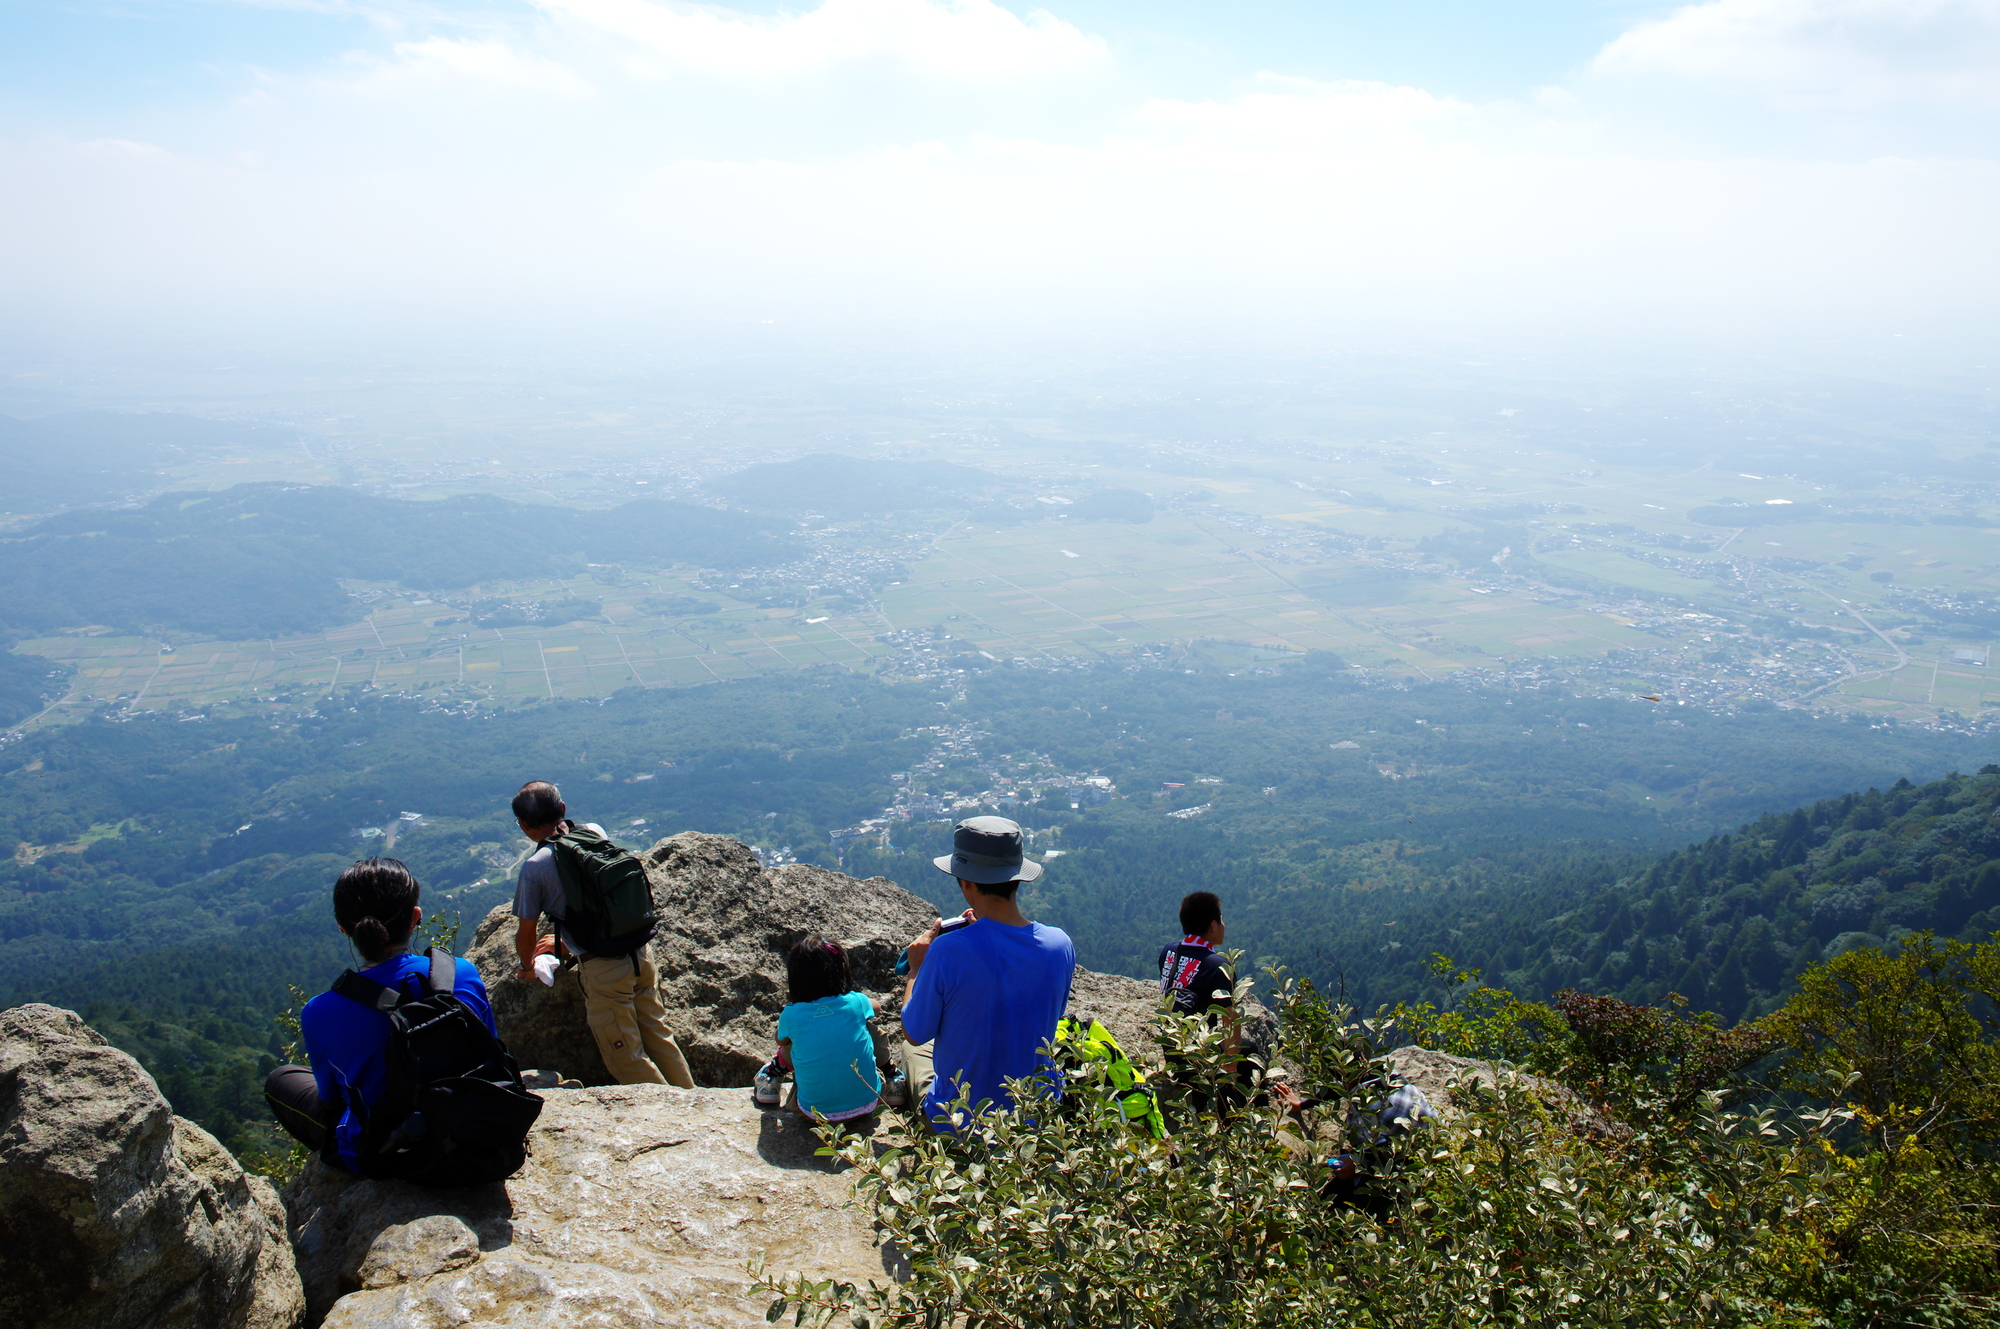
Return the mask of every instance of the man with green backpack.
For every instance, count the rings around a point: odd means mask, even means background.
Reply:
[[[521,788],[510,805],[521,831],[538,845],[521,866],[513,908],[517,923],[516,948],[525,981],[536,981],[537,923],[545,914],[553,921],[558,941],[574,957],[586,1001],[587,1020],[607,1070],[620,1083],[670,1083],[683,1088],[696,1087],[684,1056],[671,1036],[657,989],[659,975],[649,945],[657,922],[643,865],[633,854],[611,843],[597,825],[570,822],[559,790],[551,783],[533,780]]]

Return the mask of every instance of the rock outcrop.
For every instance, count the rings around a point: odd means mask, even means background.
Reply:
[[[0,1324],[61,1329],[293,1329],[304,1321],[305,1304],[287,1240],[284,1210],[268,1181],[248,1175],[212,1136],[174,1115],[152,1078],[128,1055],[111,1046],[71,1011],[32,1003],[0,1013]]]
[[[357,1179],[315,1163],[286,1190],[299,1266],[312,1307],[328,1329],[440,1329],[448,1325],[710,1328],[763,1324],[762,1305],[745,1298],[751,1256],[767,1251],[773,1269],[855,1281],[886,1280],[884,1252],[874,1246],[868,1213],[849,1205],[849,1180],[814,1155],[819,1143],[800,1118],[753,1108],[747,1091],[640,1085],[547,1090],[526,1167],[506,1184],[447,1193]]]
[[[856,983],[891,1017],[898,1008],[902,984],[892,970],[901,948],[939,915],[936,907],[885,878],[857,879],[805,864],[764,869],[745,844],[726,837],[690,832],[662,840],[643,854],[661,927],[653,943],[668,1020],[699,1084],[746,1087],[773,1050],[776,1022],[787,997],[783,952],[811,932],[833,936],[847,950]],[[502,904],[481,921],[468,954],[487,982],[499,1031],[520,1064],[597,1085],[609,1082],[585,1021],[583,994],[572,972],[565,970],[552,988],[520,980],[511,907]],[[1160,1057],[1149,1027],[1159,998],[1155,983],[1077,969],[1071,1010],[1101,1019],[1134,1060],[1157,1065]],[[1276,1024],[1261,1006],[1252,1006],[1247,1033],[1268,1045]],[[882,1022],[891,1042],[900,1037],[893,1018]]]
[[[1520,1070],[1508,1062],[1462,1057],[1409,1044],[1390,1052],[1390,1066],[1396,1078],[1421,1090],[1432,1106],[1448,1114],[1468,1088],[1493,1094],[1504,1081],[1526,1091],[1578,1132],[1599,1136],[1630,1137],[1631,1129],[1559,1082]]]
[[[834,937],[847,949],[858,988],[886,1000],[899,990],[892,966],[901,947],[937,917],[936,908],[884,878],[861,881],[806,864],[763,869],[747,846],[731,838],[691,832],[660,841],[643,854],[661,924],[653,944],[669,1021],[699,1084],[746,1085],[772,1052],[776,1021],[785,1001],[784,950],[815,931]],[[511,909],[503,904],[479,924],[469,955],[487,981],[499,1030],[521,1066],[551,1070],[593,1085],[609,1081],[585,1022],[582,992],[572,971],[560,973],[554,988],[519,980]]]

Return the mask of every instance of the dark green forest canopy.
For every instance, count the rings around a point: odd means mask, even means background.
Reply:
[[[32,716],[50,702],[63,695],[73,671],[69,666],[53,662],[41,657],[0,651],[0,726],[10,726]]]
[[[778,561],[792,550],[773,520],[663,500],[640,500],[598,513],[470,495],[427,503],[383,498],[337,487],[250,483],[219,492],[166,494],[135,510],[79,510],[49,518],[0,543],[0,629],[39,630],[99,623],[134,632],[169,629],[240,639],[314,630],[358,616],[338,578],[389,581],[424,590],[467,587],[485,581],[574,575],[588,563],[742,565]]]
[[[965,676],[965,692],[819,672],[685,690],[627,691],[603,703],[555,702],[497,715],[353,693],[290,728],[261,719],[100,718],[28,736],[5,748],[0,835],[37,848],[0,863],[0,1003],[46,999],[92,1011],[227,1138],[247,1104],[289,981],[316,990],[345,962],[326,896],[339,867],[383,844],[357,832],[398,824],[395,850],[424,880],[427,904],[477,917],[503,898],[519,844],[504,803],[525,778],[556,779],[576,812],[636,844],[689,828],[725,833],[834,866],[828,833],[880,813],[933,744],[927,726],[966,724],[985,734],[953,762],[951,788],[995,794],[995,804],[1066,850],[1028,897],[1035,914],[1070,931],[1091,968],[1145,974],[1187,889],[1223,893],[1234,945],[1346,983],[1368,1005],[1428,994],[1432,950],[1480,963],[1527,995],[1631,960],[1590,954],[1600,898],[1634,890],[1652,857],[1766,813],[1859,788],[1983,765],[1984,742],[1964,735],[1853,724],[1776,711],[1724,715],[1538,692],[1364,685],[1334,662],[1316,662],[1266,678],[1104,668],[1064,674],[1001,667]],[[927,859],[944,848],[949,822],[894,822],[890,846],[851,846],[846,871],[888,874],[944,905],[955,893]],[[1039,803],[1000,802],[1003,758],[1037,752],[1071,773],[1111,776],[1122,796],[1072,809],[1063,780]],[[1202,803],[1198,818],[1166,815]]]
[[[1642,1004],[1674,990],[1733,1021],[1775,1009],[1792,989],[1792,980],[1809,965],[1856,947],[1879,947],[1915,930],[1981,941],[2000,929],[2000,766],[1988,765],[1975,775],[1956,774],[1917,787],[1902,779],[1886,791],[1874,788],[1762,818],[1664,858],[1591,900],[1567,918],[1552,921],[1549,953],[1534,972],[1536,988],[1572,986]],[[1482,948],[1465,946],[1460,958],[1475,958]]]

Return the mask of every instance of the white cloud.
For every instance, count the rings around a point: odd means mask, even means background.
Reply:
[[[1235,150],[1294,149],[1342,153],[1410,149],[1429,144],[1440,135],[1469,129],[1479,117],[1472,105],[1417,88],[1359,81],[1328,83],[1265,74],[1256,79],[1251,89],[1233,98],[1200,102],[1160,99],[1144,104],[1134,116],[1136,126],[1187,140],[1205,142]]]
[[[437,36],[394,44],[388,57],[360,57],[363,74],[354,86],[372,90],[411,90],[442,84],[506,94],[527,93],[553,93],[570,96],[586,94],[591,90],[588,81],[567,65],[520,50],[498,37],[458,38]]]
[[[1902,101],[2000,104],[2000,0],[1713,0],[1679,9],[1664,19],[1639,24],[1607,45],[1593,63],[1598,72],[1664,74],[1729,82],[1780,95],[1864,106]]]
[[[1086,69],[1107,59],[1105,43],[1039,9],[1020,17],[988,0],[830,0],[805,13],[766,17],[710,6],[643,0],[538,0],[544,10],[588,32],[637,44],[668,68],[738,76],[774,77],[862,61],[888,59],[934,75],[983,80],[1029,77]]]

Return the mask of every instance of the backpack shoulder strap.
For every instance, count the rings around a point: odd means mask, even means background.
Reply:
[[[404,1000],[402,992],[365,977],[349,968],[335,981],[330,990],[370,1008],[386,1013],[396,1008]]]
[[[427,988],[432,995],[455,991],[456,974],[454,957],[441,947],[431,947],[428,952],[429,968],[426,976]]]

